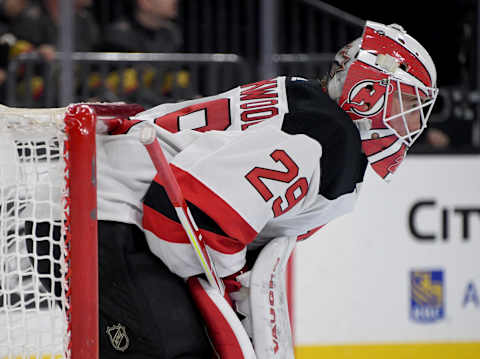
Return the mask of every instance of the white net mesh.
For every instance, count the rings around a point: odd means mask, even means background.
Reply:
[[[69,357],[68,349],[69,341],[68,319],[69,301],[67,297],[68,283],[66,276],[68,265],[64,222],[69,209],[64,200],[67,190],[65,183],[65,162],[63,157],[65,136],[62,128],[64,109],[34,110],[22,110],[0,107],[0,359],[13,358],[62,358]]]

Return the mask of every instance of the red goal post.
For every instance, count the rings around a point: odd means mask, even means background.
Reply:
[[[114,104],[73,104],[66,108],[52,109],[22,109],[0,106],[0,358],[98,358],[98,267],[97,244],[95,136],[98,130],[105,131],[104,123],[120,118],[127,118],[143,110],[140,105]]]
[[[70,150],[70,156],[66,159],[70,162],[69,189],[71,202],[75,204],[71,207],[70,221],[71,237],[66,239],[71,242],[71,251],[70,256],[72,272],[71,277],[71,288],[73,292],[71,299],[71,347],[73,359],[90,358],[98,358],[98,253],[97,249],[96,184],[95,136],[97,128],[97,120],[109,121],[119,117],[126,118],[139,112],[144,109],[138,105],[116,104],[80,104],[67,107],[65,122]],[[88,238],[88,241],[76,241],[69,238]]]

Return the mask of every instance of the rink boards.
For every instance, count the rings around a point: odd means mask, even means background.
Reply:
[[[335,220],[311,238],[297,246],[295,262],[295,313],[296,341],[298,358],[427,358],[480,358],[480,156],[466,155],[462,156],[409,156],[390,185],[384,184],[369,170],[354,213]]]

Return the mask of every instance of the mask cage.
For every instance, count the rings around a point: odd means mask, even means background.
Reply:
[[[392,130],[395,134],[406,146],[411,147],[427,126],[427,122],[438,94],[438,89],[429,87],[421,87],[409,84],[398,79],[389,77],[387,88],[392,85],[393,91],[386,91],[386,105],[383,112],[383,122],[386,127]],[[409,125],[407,116],[416,112],[419,114],[419,127],[412,130]],[[399,104],[399,113],[391,114],[394,99],[389,96],[396,96]],[[404,134],[398,131],[399,127],[392,124],[400,122],[396,119],[401,119],[400,123],[405,132]],[[409,99],[409,105],[404,104],[405,99]],[[416,103],[412,105],[412,97]]]

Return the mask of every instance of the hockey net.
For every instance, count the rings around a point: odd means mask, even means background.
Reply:
[[[49,109],[20,109],[0,106],[0,359],[33,359],[86,358],[93,359],[98,357],[98,294],[95,155],[95,135],[99,128],[105,131],[104,123],[116,118],[125,118],[141,110],[141,106],[129,105],[76,104],[67,108]]]

